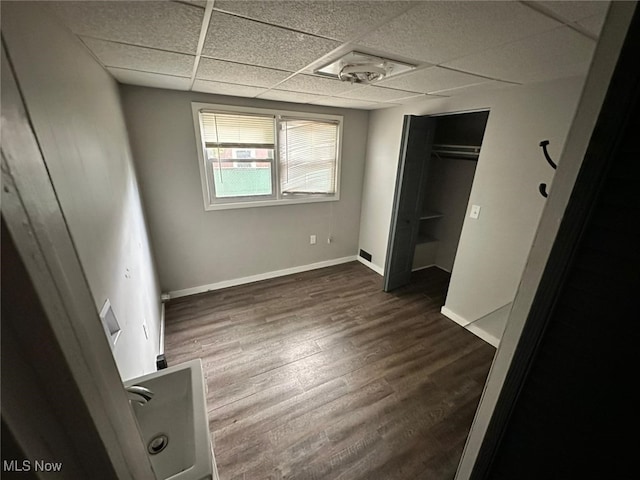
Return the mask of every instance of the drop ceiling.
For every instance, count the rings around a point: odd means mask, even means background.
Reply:
[[[236,0],[195,1],[48,1],[54,12],[116,80],[126,84],[350,108],[373,109],[572,76],[586,74],[608,7],[609,1],[460,1]],[[354,85],[314,74],[314,70],[353,50],[416,65],[414,70],[368,85]]]

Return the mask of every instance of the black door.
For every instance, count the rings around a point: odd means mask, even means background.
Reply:
[[[404,116],[404,121],[401,148],[398,169],[384,276],[384,291],[389,291],[409,283],[411,274],[414,252],[418,234],[420,213],[422,208],[427,171],[434,131],[435,120],[427,116],[410,116]]]

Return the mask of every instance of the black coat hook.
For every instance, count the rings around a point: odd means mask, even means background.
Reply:
[[[547,146],[550,142],[547,140],[543,140],[545,141],[541,141],[539,145],[542,147],[544,155],[547,161],[551,166],[554,170],[557,169],[557,164],[551,159],[549,154],[547,150]]]
[[[544,156],[546,160],[554,170],[557,169],[557,165],[551,158],[546,147],[550,144],[549,140],[544,140],[539,143],[539,145],[543,150]],[[548,197],[547,190],[546,192],[547,187],[546,183],[540,183],[539,186],[539,191],[542,196],[546,198]]]
[[[545,183],[541,183],[539,186],[539,191],[543,197],[547,198],[548,196],[546,189],[547,185]]]

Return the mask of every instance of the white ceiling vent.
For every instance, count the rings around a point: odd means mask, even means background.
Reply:
[[[315,73],[336,78],[353,83],[366,84],[384,79],[408,71],[413,70],[416,66],[401,62],[358,52],[351,52],[316,70]]]

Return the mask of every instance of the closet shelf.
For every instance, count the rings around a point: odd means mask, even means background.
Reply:
[[[441,218],[443,217],[443,214],[433,211],[426,211],[421,215],[420,220],[427,220]]]

